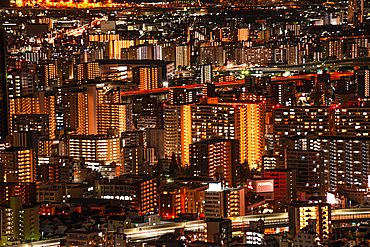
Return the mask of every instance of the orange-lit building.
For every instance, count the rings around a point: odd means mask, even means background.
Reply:
[[[64,117],[63,121],[64,129],[71,134],[82,135],[92,135],[97,134],[96,106],[96,90],[95,86],[89,86],[86,91],[70,92],[63,95],[63,101],[62,99]]]
[[[190,146],[190,162],[189,171],[191,176],[208,177],[223,181],[223,184],[228,187],[238,187],[240,184],[240,172],[239,149],[239,145],[238,140],[216,139],[212,139],[208,140],[192,143]]]
[[[162,68],[158,66],[154,65],[150,65],[152,66],[146,66],[138,67],[133,69],[134,77],[134,81],[135,81],[140,84],[139,85],[139,89],[142,90],[148,90],[155,89],[161,86],[162,84]]]
[[[182,165],[190,164],[190,144],[199,141],[206,139],[218,138],[235,139],[239,140],[239,155],[240,163],[247,161],[250,167],[255,168],[260,167],[265,150],[265,145],[264,138],[265,128],[264,124],[265,102],[261,101],[252,102],[244,101],[219,102],[217,98],[204,98],[199,104],[179,105],[170,105],[165,107],[165,113],[164,117],[165,127],[165,153],[167,157],[171,157],[173,152],[177,157],[181,156]]]
[[[43,205],[40,209],[40,215],[55,215],[56,206],[51,206],[53,205],[47,206],[48,205]]]
[[[91,62],[89,63],[85,63],[77,64],[77,79],[80,83],[83,80],[96,80],[94,79],[100,76],[99,69],[99,63],[97,62]]]
[[[166,186],[168,187],[162,189],[159,195],[159,216],[168,219],[175,218],[177,214],[177,209],[179,214],[181,211],[181,198],[180,191],[181,187],[172,185],[170,186]]]
[[[50,61],[49,63],[41,64],[37,65],[38,74],[39,78],[38,77],[39,81],[38,84],[46,87],[50,86],[51,82],[51,80],[56,79],[56,65]]]
[[[116,129],[120,133],[128,131],[132,131],[132,104],[97,104],[97,126],[98,134],[106,135],[109,129]]]
[[[224,102],[218,101],[218,98],[208,98],[201,100],[200,104],[191,105],[191,125],[185,127],[191,129],[191,142],[200,141],[204,139],[217,138],[235,139],[239,140],[239,157],[241,163],[247,161],[250,167],[256,168],[260,166],[262,162],[262,157],[264,154],[264,120],[265,104],[263,101],[259,102],[244,102],[240,101]]]
[[[290,233],[294,235],[298,233],[304,227],[308,226],[308,219],[315,219],[317,224],[316,229],[319,236],[321,242],[328,239],[331,231],[331,208],[330,204],[322,203],[315,204],[293,204],[289,205],[289,229]]]
[[[41,165],[37,166],[37,173],[38,181],[60,182],[61,182],[61,170],[59,164],[44,164],[46,165]]]
[[[31,149],[27,148],[15,147],[11,147],[2,151],[1,155],[1,159],[4,167],[4,182],[18,182],[22,183],[29,182],[36,182],[36,166],[37,162],[35,152]]]
[[[189,152],[189,148],[188,148],[191,143],[191,110],[190,105],[166,105],[164,111],[164,121],[165,131],[164,135],[165,147],[165,154],[169,159],[174,153],[176,157],[181,157],[183,165],[185,164],[188,159]]]
[[[86,135],[88,136],[80,135],[73,135],[68,138],[67,141],[68,155],[72,158],[83,158],[87,161],[104,162],[108,164],[113,162],[120,163],[120,138],[115,136],[108,137],[99,135]]]
[[[49,116],[48,123],[49,121],[49,129],[48,131],[50,140],[55,138],[56,123],[55,104],[55,95],[47,95],[43,92],[34,92],[34,97],[30,97],[14,98],[8,100],[8,110],[9,130],[9,134],[13,134],[13,116],[23,114],[45,114]]]
[[[159,190],[158,191],[159,184],[157,180],[157,178],[150,178],[152,179],[147,179],[140,182],[140,210],[141,214],[154,214],[158,213],[159,193],[158,194]]]
[[[4,204],[6,202],[10,200],[10,197],[15,196],[21,196],[22,198],[22,202],[25,203],[36,203],[36,183],[14,183],[10,182],[8,183],[0,183],[0,204]]]
[[[204,210],[205,190],[209,187],[206,185],[198,185],[190,184],[186,185],[180,184],[169,184],[161,190],[159,197],[159,212],[161,217],[168,218],[175,218],[182,214],[195,214],[197,217],[204,218]]]

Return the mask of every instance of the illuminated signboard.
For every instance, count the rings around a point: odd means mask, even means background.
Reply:
[[[247,184],[247,188],[253,192],[258,193],[273,192],[274,190],[273,179],[248,179]]]

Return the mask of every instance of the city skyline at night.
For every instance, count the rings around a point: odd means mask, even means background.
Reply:
[[[331,2],[318,0],[290,1],[285,0],[185,1],[100,1],[2,0],[0,11],[0,246],[101,247],[213,247],[262,246],[267,247],[370,246],[370,3],[363,0],[336,0]]]

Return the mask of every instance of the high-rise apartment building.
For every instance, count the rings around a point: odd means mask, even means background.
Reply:
[[[210,46],[208,47],[201,47],[200,54],[200,64],[203,65],[207,64],[211,64],[214,66],[222,66],[225,64],[226,58],[225,50],[223,46]]]
[[[56,79],[56,65],[52,62],[54,61],[47,61],[45,62],[37,65],[38,78],[38,82],[37,84],[41,86],[48,87],[50,86],[52,80]]]
[[[330,189],[331,191],[348,186],[352,187],[356,186],[361,187],[367,186],[370,173],[368,166],[370,154],[370,141],[369,137],[341,136],[322,136],[308,135],[308,136],[292,138],[289,148],[292,148],[308,150],[313,150],[321,153],[323,158],[324,180],[326,189]]]
[[[332,131],[330,123],[330,113],[328,108],[322,107],[279,107],[279,105],[274,105],[273,113],[274,123],[273,127],[274,141],[274,153],[277,155],[283,155],[287,145],[287,138],[298,135],[306,135],[312,132],[316,133],[318,136],[325,135],[329,135]]]
[[[325,188],[324,187],[324,169],[323,165],[322,156],[320,152],[307,150],[291,150],[285,149],[285,167],[288,169],[295,169],[297,176],[296,189],[305,192],[312,194],[317,193],[320,195],[324,195]]]
[[[189,154],[187,146],[191,144],[191,137],[189,136],[191,133],[191,112],[190,105],[166,105],[164,112],[164,120],[165,134],[164,138],[165,144],[165,154],[168,158],[172,157],[172,153],[177,157],[181,157],[184,163],[183,156],[184,154],[187,155]],[[186,132],[186,135],[182,134]]]
[[[238,41],[248,41],[249,37],[249,28],[242,28],[238,29]]]
[[[203,64],[205,65],[201,65],[200,68],[201,83],[203,84],[208,83],[212,83],[213,79],[213,77],[212,64]]]
[[[27,65],[27,61],[23,61],[18,65],[16,65],[16,68],[9,71],[8,72],[7,81],[8,79],[8,96],[9,98],[20,97],[24,97],[32,95],[33,91],[33,76]],[[16,63],[18,62],[17,60]]]
[[[64,119],[63,117],[64,125],[64,130],[72,134],[81,135],[92,135],[97,134],[96,99],[96,91],[94,86],[89,86],[86,91],[72,92],[65,93],[63,97],[62,103],[64,107],[63,109]]]
[[[171,105],[176,104],[186,104],[195,102],[196,98],[196,91],[183,88],[171,88],[170,91],[170,103]]]
[[[207,98],[201,100],[200,104],[182,105],[170,105],[165,107],[165,154],[170,158],[173,152],[177,156],[181,154],[182,165],[189,164],[189,148],[191,143],[207,139],[217,138],[234,139],[239,140],[239,157],[241,163],[247,161],[250,167],[258,167],[262,162],[262,157],[264,154],[264,119],[265,105],[264,101],[258,102],[219,102],[217,98]]]
[[[1,152],[1,160],[4,166],[4,174],[2,174],[5,182],[36,182],[36,170],[37,162],[36,158],[35,151],[29,148],[15,147],[11,147],[6,149]]]
[[[28,114],[45,114],[49,115],[49,137],[54,140],[55,136],[56,125],[55,102],[55,96],[46,94],[46,96],[44,92],[36,92],[33,97],[25,97],[9,99],[8,102],[8,127],[9,133],[13,133],[12,126],[13,128],[13,115]]]
[[[139,89],[142,90],[148,90],[155,89],[162,86],[162,68],[158,66],[154,65],[150,65],[152,66],[146,66],[138,67],[133,69],[134,77],[134,82],[135,80],[138,84],[139,82]]]
[[[30,240],[38,241],[40,238],[40,232],[39,206],[29,206],[23,205],[22,201],[22,197],[19,196],[15,197],[10,197],[10,207],[13,212],[13,220],[14,238],[18,239],[22,241],[27,241],[25,240],[32,241]]]
[[[83,80],[94,80],[98,77],[100,76],[99,69],[99,63],[97,62],[89,62],[91,63],[87,63],[77,64],[77,79],[80,83]]]
[[[183,46],[177,46],[176,49],[176,67],[182,66],[180,67],[186,66],[184,67],[190,66],[190,46],[186,46],[187,45]]]
[[[140,210],[143,215],[148,214],[154,214],[158,213],[159,207],[158,203],[159,201],[159,193],[158,189],[159,185],[157,178],[149,178],[151,179],[147,179],[140,182]]]
[[[241,216],[245,215],[245,200],[246,188],[226,188],[221,185],[221,183],[210,183],[208,188],[205,192],[205,199],[204,210],[206,219],[234,217]]]
[[[67,140],[68,155],[72,158],[83,158],[87,161],[94,162],[103,162],[107,164],[114,162],[119,163],[120,161],[120,138],[112,136],[113,137],[109,137],[98,135],[85,135],[87,136],[79,135],[71,135]]]
[[[370,136],[370,107],[363,107],[351,106],[349,107],[341,107],[332,109],[333,113],[333,125],[334,131],[333,135],[340,136],[355,136],[359,137],[363,136],[365,137]]]
[[[120,133],[128,131],[132,131],[132,104],[97,104],[97,131],[99,135],[106,135],[109,129],[116,129]]]
[[[12,126],[13,133],[22,132],[33,132],[31,131],[37,132],[39,136],[41,136],[49,138],[49,115],[43,114],[22,114],[18,115],[13,115],[13,128]]]
[[[210,139],[192,143],[190,146],[190,164],[189,168],[190,176],[208,177],[223,181],[223,184],[229,187],[238,187],[240,184],[240,172],[239,149],[239,145],[238,140],[226,139]]]
[[[239,140],[239,153],[240,162],[243,163],[247,161],[250,167],[259,167],[262,162],[262,157],[264,154],[264,122],[265,102],[225,102],[218,102],[218,98],[209,98],[203,100],[198,104],[191,105],[191,141],[193,142],[200,141],[204,139],[218,138],[235,139]]]

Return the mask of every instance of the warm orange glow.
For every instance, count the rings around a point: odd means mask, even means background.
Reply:
[[[191,132],[192,128],[191,123],[191,109],[190,105],[185,105],[182,107],[181,118],[181,128],[183,132],[183,134],[181,138],[181,146],[182,152],[181,150],[182,156],[182,165],[188,165],[189,163],[189,147],[192,142],[191,141]]]

